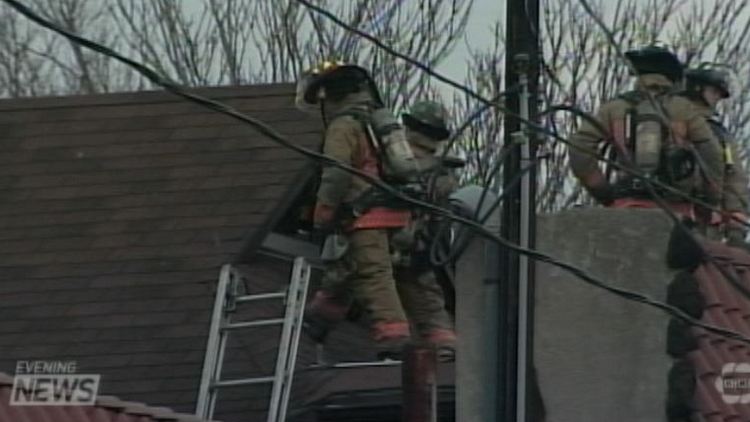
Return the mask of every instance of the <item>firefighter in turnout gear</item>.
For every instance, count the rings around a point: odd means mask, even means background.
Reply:
[[[443,289],[438,283],[435,270],[430,262],[429,251],[436,225],[432,215],[415,211],[411,225],[393,235],[391,242],[394,259],[394,269],[400,296],[416,334],[423,342],[436,347],[441,358],[450,359],[454,355],[456,338],[451,318],[446,309]],[[407,138],[414,153],[417,158],[439,157],[450,134],[446,109],[440,104],[432,101],[422,101],[413,104],[408,113],[401,115],[407,130]],[[447,205],[449,195],[457,189],[458,183],[451,167],[440,166],[424,174],[422,184],[429,200],[439,205]]]
[[[322,171],[313,218],[316,229],[329,235],[323,250],[323,258],[326,263],[321,289],[317,291],[306,312],[305,319],[306,330],[316,341],[322,342],[330,329],[345,318],[353,301],[363,307],[371,322],[371,336],[377,345],[379,358],[398,357],[403,347],[410,339],[410,328],[398,294],[393,274],[389,244],[389,231],[409,225],[411,211],[376,207],[353,212],[354,204],[372,186],[367,182],[334,166],[325,166]],[[378,91],[368,72],[359,66],[340,63],[328,62],[302,76],[298,82],[297,103],[301,109],[308,110],[313,106],[320,106],[326,126],[322,149],[325,155],[382,180],[385,172],[384,153],[393,151],[393,146],[384,147],[374,138],[388,132],[374,127],[367,120],[384,110]]]
[[[683,66],[674,54],[661,47],[652,46],[629,52],[625,54],[637,74],[636,89],[601,105],[592,122],[584,119],[579,129],[571,138],[572,146],[569,150],[571,170],[595,200],[603,205],[619,207],[643,207],[654,208],[653,193],[642,177],[636,177],[610,165],[605,173],[598,164],[599,147],[603,141],[607,155],[621,165],[687,194],[713,204],[718,204],[723,183],[723,164],[721,148],[712,130],[697,108],[687,99],[676,94],[675,88],[683,76]],[[652,186],[658,196],[663,197],[678,214],[695,219],[697,214],[690,202],[676,194]]]
[[[739,156],[736,141],[728,130],[721,122],[716,110],[717,103],[731,95],[728,75],[726,71],[703,66],[695,69],[691,69],[686,72],[686,87],[684,95],[693,102],[702,117],[706,119],[718,140],[722,148],[724,182],[722,191],[720,204],[724,213],[723,229],[721,235],[731,243],[744,245],[747,228],[734,219],[747,220],[747,211],[749,198],[748,189],[748,177]]]

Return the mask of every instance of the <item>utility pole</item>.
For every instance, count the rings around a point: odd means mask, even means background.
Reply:
[[[500,253],[499,323],[498,338],[499,357],[497,422],[530,422],[528,397],[534,380],[530,378],[533,355],[532,351],[533,303],[533,267],[526,257],[503,248]],[[506,0],[506,46],[505,87],[512,92],[506,97],[505,106],[511,112],[526,119],[537,114],[537,91],[539,72],[538,50],[539,40],[539,0]],[[506,114],[504,122],[504,142],[511,144],[511,149],[503,165],[503,184],[506,195],[502,210],[500,234],[509,241],[524,247],[534,247],[536,178],[534,170],[527,171],[519,185],[507,186],[511,181],[530,164],[535,154],[534,138],[517,117]]]

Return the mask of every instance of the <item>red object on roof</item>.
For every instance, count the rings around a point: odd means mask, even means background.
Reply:
[[[711,422],[730,421],[750,421],[750,345],[720,337],[695,327],[692,331],[698,340],[699,348],[687,356],[695,367],[697,384],[694,400],[694,407],[700,419]],[[734,331],[750,338],[750,300],[744,297],[725,276],[721,270],[729,274],[750,291],[750,273],[746,270],[750,263],[750,254],[738,248],[733,248],[717,242],[705,242],[704,247],[713,258],[714,263],[708,262],[701,265],[694,273],[706,302],[706,308],[702,317],[702,322]]]
[[[13,377],[0,372],[0,422],[158,422],[206,422],[205,420],[190,414],[177,413],[165,407],[151,407],[143,403],[123,401],[113,396],[99,396],[94,405],[51,406],[46,405],[30,406],[15,406],[10,404],[11,390],[13,383]]]

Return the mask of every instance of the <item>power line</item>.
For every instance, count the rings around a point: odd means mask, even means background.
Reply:
[[[658,195],[651,182],[648,178],[642,178],[646,182],[645,184],[659,206],[661,208],[670,216],[680,230],[684,230],[692,240],[692,235],[682,223],[671,210],[667,207],[662,198]],[[717,266],[722,272],[725,277],[733,283],[731,284],[735,284],[736,280],[721,267],[717,265]],[[528,20],[528,4],[524,1],[525,12]],[[650,95],[648,95],[650,101],[654,106],[654,98]],[[703,251],[704,255],[712,258],[710,255],[705,254],[705,251]],[[723,191],[723,185],[718,188]],[[619,46],[616,45],[617,50],[619,51]],[[578,276],[583,278],[583,274]],[[554,137],[558,137],[556,133]],[[723,213],[723,209],[719,211]],[[745,294],[744,290],[740,290]],[[693,151],[694,155],[697,152]],[[702,245],[699,244],[702,250]],[[502,396],[500,400],[503,400]],[[298,1],[305,2],[300,0]],[[734,216],[731,217],[734,219]],[[729,277],[726,276],[729,275]],[[739,284],[736,285],[739,286]]]
[[[454,87],[483,102],[486,107],[495,107],[525,123],[527,127],[552,137],[568,146],[593,156],[600,161],[605,162],[626,173],[644,181],[653,195],[657,195],[654,186],[683,198],[693,204],[698,205],[726,217],[724,211],[702,200],[657,180],[653,180],[646,174],[633,168],[623,165],[617,161],[598,156],[538,124],[510,111],[494,101],[489,101],[466,86],[458,83],[436,72],[428,66],[414,59],[387,46],[371,35],[350,26],[328,11],[320,7],[311,4],[306,0],[296,0],[304,5],[331,20],[338,25],[369,40],[387,52],[412,64],[438,79]],[[575,106],[554,106],[550,110],[566,110],[593,123],[603,135],[607,132],[594,117]],[[616,42],[612,33],[594,12],[585,0],[580,0],[589,14],[596,20],[598,25],[606,32],[609,42],[614,45],[619,55],[624,59],[624,54]],[[704,255],[725,274],[732,285],[746,297],[750,299],[750,292],[730,273],[723,270],[708,253],[702,250]],[[668,206],[661,201],[656,201],[657,206],[663,210],[677,226],[694,240],[693,235]],[[730,214],[731,219],[745,226],[750,228],[750,223]],[[655,102],[654,96],[648,95],[649,101]],[[630,62],[625,60],[628,66],[633,70]],[[662,115],[662,120],[667,117]],[[658,111],[661,107],[655,107]]]
[[[185,99],[248,124],[260,133],[281,145],[304,155],[312,160],[334,166],[363,179],[396,198],[472,228],[480,235],[516,252],[542,262],[562,268],[591,285],[602,289],[622,298],[651,306],[690,325],[700,328],[728,339],[750,344],[750,338],[731,330],[704,323],[688,315],[680,309],[637,292],[611,286],[572,264],[567,263],[535,250],[518,246],[491,232],[475,221],[459,216],[447,209],[410,197],[377,179],[327,156],[296,145],[291,142],[268,125],[257,119],[244,115],[232,107],[211,99],[185,91],[182,87],[168,80],[146,66],[124,56],[107,47],[89,40],[71,32],[41,17],[29,8],[16,0],[2,0],[7,4],[30,20],[83,46],[119,61],[133,68],[152,82]]]
[[[620,46],[615,39],[614,33],[606,24],[602,19],[593,9],[587,0],[579,0],[579,2],[587,14],[591,17],[604,33],[608,42],[614,49],[617,55],[626,65],[632,73],[637,74],[636,70],[633,64],[628,60]],[[693,153],[702,169],[706,173],[710,172],[705,162],[699,154],[693,150]],[[664,123],[669,123],[669,118],[664,112],[661,107],[654,107]],[[655,106],[655,98],[647,92],[649,101]],[[743,223],[746,227],[750,227],[750,224],[735,217],[732,217],[737,221]],[[723,210],[716,209],[712,206],[706,208],[723,213]],[[720,193],[724,193],[724,188],[720,186]],[[601,125],[598,125],[598,128],[601,132]],[[738,193],[733,191],[733,194],[738,195]],[[644,180],[649,181],[646,177]]]
[[[493,107],[507,115],[515,118],[524,123],[526,127],[551,137],[573,148],[579,147],[570,143],[570,141],[531,120],[526,119],[503,106],[493,99],[488,99],[470,88],[447,77],[436,71],[429,66],[385,44],[372,35],[366,32],[353,27],[345,22],[329,11],[319,6],[313,4],[308,0],[295,0],[309,9],[325,17],[344,29],[365,38],[386,52],[413,65],[427,74],[461,91],[489,107]],[[692,203],[724,215],[724,211],[700,199],[678,190],[657,180],[650,180],[655,186],[669,193],[674,194]],[[601,162],[605,162],[632,176],[643,179],[649,176],[632,168],[626,167],[615,161],[591,153]],[[726,217],[750,229],[750,223],[734,216],[730,215]],[[580,116],[585,116],[589,119],[595,121],[594,117],[577,108]],[[510,92],[505,90],[505,94]]]
[[[553,136],[570,147],[578,147],[567,140],[539,125],[512,112],[493,101],[489,101],[473,90],[446,77],[435,71],[428,66],[386,45],[375,37],[365,32],[352,27],[344,22],[332,13],[321,7],[312,4],[306,0],[296,0],[307,7],[324,16],[345,29],[367,39],[383,50],[412,64],[435,78],[452,86],[483,102],[487,106],[493,106],[525,123],[531,128]],[[708,203],[660,182],[651,180],[647,175],[624,166],[614,160],[607,160],[594,154],[597,159],[605,161],[623,171],[628,172],[646,182],[652,194],[656,195],[656,191],[651,184],[656,184],[661,188],[680,195],[694,204],[700,202],[712,210],[724,214],[723,210],[717,209]],[[592,15],[607,33],[609,41],[614,44],[617,52],[624,57],[624,54],[615,42],[612,34],[584,0],[581,0],[588,13]],[[671,210],[658,200],[657,205],[670,216],[673,222],[679,225],[681,230],[688,230]],[[570,106],[569,110],[596,123],[596,127],[601,130],[601,125],[591,116],[581,110]],[[729,277],[730,282],[744,295],[750,298],[750,293],[734,277]],[[734,216],[730,217],[749,228],[750,224]],[[654,96],[649,95],[649,101],[655,102]],[[632,68],[632,64],[626,60],[627,64]],[[711,257],[703,251],[705,256]],[[687,232],[692,238],[692,233]]]
[[[513,86],[497,94],[488,102],[481,105],[474,110],[454,132],[444,148],[442,155],[442,159],[446,157],[449,151],[460,138],[461,135],[469,128],[470,128],[474,121],[481,117],[484,113],[494,106],[495,103],[508,95],[515,93],[517,86]]]
[[[631,61],[627,59],[624,52],[615,39],[614,32],[608,28],[606,24],[586,0],[579,0],[584,10],[595,22],[605,34],[607,41],[614,49],[615,53],[625,64],[631,73],[637,74],[635,67]],[[662,108],[658,106],[656,98],[650,92],[646,91],[646,96],[652,107],[656,110],[660,118],[670,132],[670,136],[675,137],[669,124],[670,120]],[[695,147],[691,149],[701,169],[706,175],[710,182],[712,178],[716,177],[699,154],[695,151]],[[723,196],[725,188],[724,187],[720,185],[716,187]],[[737,192],[729,192],[735,194]]]
[[[654,181],[645,175],[643,175],[638,178],[643,181],[654,201],[659,208],[666,213],[669,218],[676,226],[699,246],[703,255],[711,262],[730,283],[734,288],[742,294],[745,298],[750,299],[750,291],[730,272],[726,270],[709,254],[705,250],[692,233],[669,207],[662,196],[660,196],[656,190]],[[573,106],[567,105],[558,105],[545,110],[541,114],[557,111],[567,111],[572,113],[589,121],[596,126],[600,132],[606,133],[598,121],[588,114]],[[574,144],[566,142],[569,147],[579,148],[579,150],[588,154],[593,155],[614,166],[625,171],[627,168],[615,160],[604,159],[595,154]],[[696,204],[715,212],[714,206],[691,196],[687,196],[695,201]],[[670,187],[670,193],[687,195],[680,191]]]
[[[352,26],[343,21],[334,14],[322,7],[316,5],[307,0],[295,0],[307,8],[325,17],[344,29],[368,40],[389,54],[399,58],[415,66],[431,76],[449,85],[466,93],[485,104],[492,104],[492,102],[483,96],[467,87],[447,77],[436,71],[429,66],[404,54],[385,44],[374,36],[366,32]]]
[[[651,178],[642,172],[623,165],[615,160],[610,160],[605,157],[601,157],[572,143],[568,140],[528,119],[524,118],[493,101],[489,101],[476,92],[465,86],[445,77],[424,64],[386,45],[371,35],[350,26],[330,12],[305,0],[296,0],[305,6],[326,17],[343,28],[367,39],[390,54],[400,58],[414,65],[428,74],[452,86],[481,101],[487,106],[493,106],[524,123],[528,127],[537,131],[551,136],[569,147],[576,148],[627,173],[644,181],[655,198],[657,194],[654,185],[671,193],[677,194],[695,205],[700,205],[724,216],[724,211],[708,203]],[[555,108],[561,110],[565,109],[592,122],[603,135],[607,133],[593,116],[573,106],[555,106]],[[668,206],[660,199],[657,204],[681,230],[685,231],[691,239],[695,240],[693,235]],[[624,54],[614,40],[613,34],[607,29],[605,24],[598,18],[585,0],[581,0],[588,13],[592,15],[600,26],[607,32],[609,42],[614,45],[619,55],[624,58]],[[750,291],[746,290],[730,273],[723,270],[701,247],[704,256],[708,257],[743,295],[750,298]],[[730,218],[750,228],[750,223],[731,215]],[[524,4],[525,19],[528,19],[528,4]],[[655,103],[655,98],[651,95],[647,95],[650,102]],[[628,66],[633,70],[632,64],[625,59]],[[532,30],[538,30],[534,25]],[[666,115],[661,117],[666,120]],[[724,189],[720,185],[718,189]],[[659,111],[659,107],[654,107]]]
[[[724,278],[728,280],[731,285],[747,299],[750,300],[750,291],[738,280],[736,276],[719,264],[713,256],[707,252],[701,243],[697,240],[692,232],[669,207],[664,198],[659,195],[651,182],[650,178],[647,177],[642,179],[658,207],[662,209],[670,218],[678,229],[688,236],[695,245],[697,245],[702,255],[712,264],[717,268]],[[619,57],[625,61],[632,69],[633,65],[627,59],[619,46],[615,41],[613,33],[593,10],[586,0],[579,0],[584,9],[595,21],[605,34],[609,43],[614,47]],[[659,113],[662,119],[668,122],[670,120],[661,107],[654,107]],[[693,154],[700,163],[702,157],[693,150]],[[649,94],[649,100],[653,102],[656,100]],[[701,167],[703,171],[707,170],[705,163]]]
[[[599,161],[608,164],[629,175],[649,183],[667,193],[671,194],[687,201],[693,204],[717,213],[725,217],[729,217],[733,220],[750,229],[750,223],[731,215],[727,216],[725,211],[712,204],[657,180],[652,179],[646,174],[641,171],[625,165],[616,160],[601,156],[598,154],[573,143],[569,140],[556,133],[545,130],[543,133],[553,138],[556,141],[587,155],[595,157]],[[565,104],[554,105],[541,112],[540,115],[548,114],[558,111],[566,111],[586,120],[594,125],[604,137],[608,133],[597,120],[590,114],[574,106]]]

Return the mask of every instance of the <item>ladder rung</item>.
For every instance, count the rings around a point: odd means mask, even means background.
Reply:
[[[268,293],[249,295],[239,296],[235,298],[235,302],[240,303],[255,301],[275,299],[282,299],[286,297],[286,292],[278,292],[274,293]]]
[[[210,328],[196,409],[196,414],[211,421],[215,408],[220,388],[271,384],[271,394],[267,420],[272,421],[285,421],[291,393],[291,387],[297,362],[300,337],[308,289],[312,270],[308,262],[302,257],[294,258],[288,290],[253,294],[238,294],[242,283],[242,275],[228,264],[222,266],[215,296]],[[280,325],[280,338],[275,370],[272,376],[262,376],[222,380],[221,376],[229,331],[240,329]],[[252,302],[281,299],[284,309],[283,318],[258,319],[242,321],[239,314],[237,322],[230,321],[237,310],[237,304]]]
[[[284,318],[277,318],[275,319],[269,319],[254,321],[230,323],[221,328],[224,330],[229,330],[249,328],[260,327],[267,326],[280,325],[284,323]]]
[[[387,360],[383,361],[361,362],[345,362],[327,365],[312,365],[307,368],[311,369],[354,369],[358,368],[379,367],[397,366],[402,364],[402,361],[398,360]]]
[[[238,386],[258,384],[271,383],[274,381],[274,377],[268,376],[270,377],[261,377],[241,379],[220,381],[214,383],[212,386],[214,388],[233,387]]]

